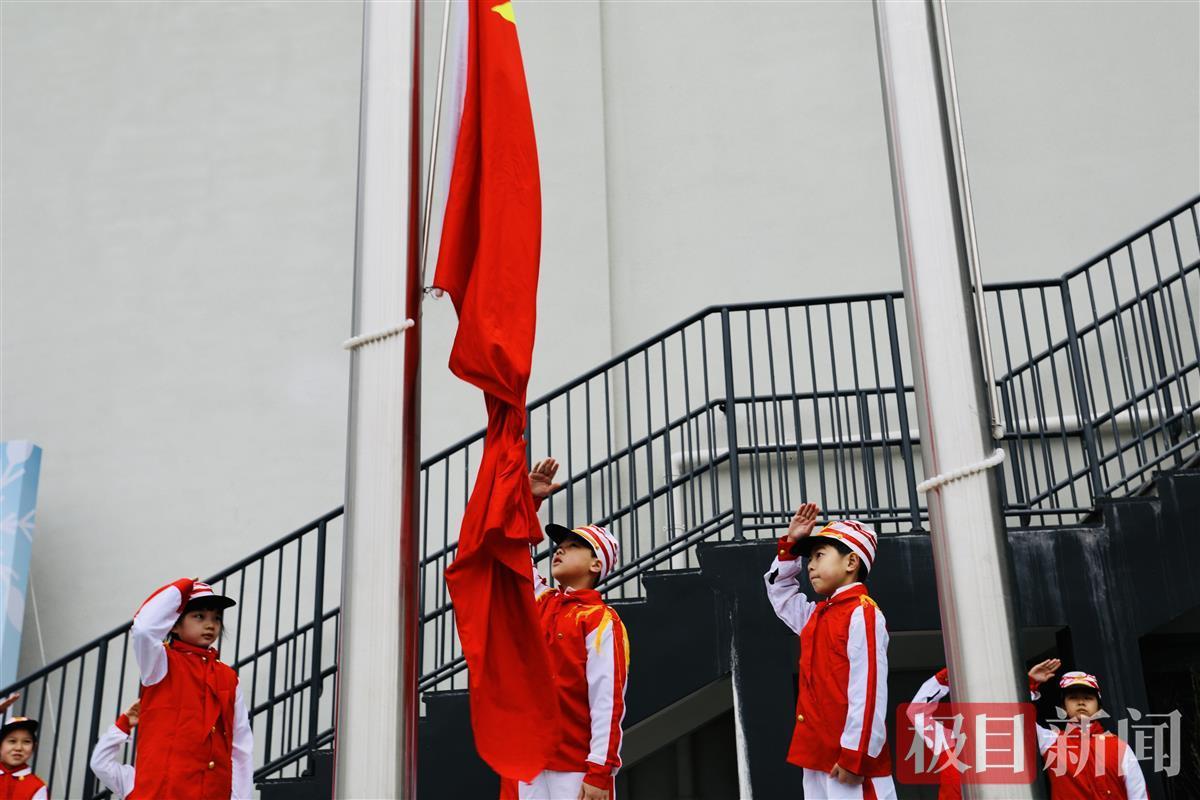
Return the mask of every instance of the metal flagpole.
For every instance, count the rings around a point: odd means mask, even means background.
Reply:
[[[974,309],[956,151],[957,126],[943,86],[945,35],[933,0],[915,2],[875,0],[874,6],[882,88],[891,162],[899,247],[909,325],[922,454],[926,474],[933,477],[926,484],[938,597],[953,696],[959,702],[1017,702],[1028,698],[1019,663],[1019,635],[1015,619],[1007,545],[997,485],[988,469],[1002,461],[990,435],[989,400]],[[963,782],[965,797],[1014,800],[1033,796],[1030,785],[974,785]]]
[[[356,335],[345,344],[352,352],[347,461],[346,512],[338,672],[334,797],[414,798],[416,794],[419,578],[417,481],[419,476],[420,230],[420,2],[367,2],[364,6],[353,327]]]

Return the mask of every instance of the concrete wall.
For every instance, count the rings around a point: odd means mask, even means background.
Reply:
[[[124,619],[149,589],[177,575],[208,573],[341,502],[348,360],[337,345],[349,332],[361,9],[357,3],[99,3],[3,4],[3,315],[1,436],[31,438],[46,448],[33,571],[48,658]],[[694,310],[711,303],[896,288],[899,282],[870,5],[863,3],[530,3],[517,10],[539,141],[545,201],[540,323],[531,393],[538,394]],[[1057,274],[1200,188],[1200,67],[1194,43],[1200,8],[1184,3],[961,3],[950,8],[985,268],[992,280]],[[427,304],[424,445],[428,453],[481,426],[481,399],[443,370],[453,332],[453,310],[446,301]],[[441,7],[429,5],[429,86]],[[23,666],[41,663],[29,636]]]

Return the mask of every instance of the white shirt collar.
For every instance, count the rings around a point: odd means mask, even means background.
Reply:
[[[853,587],[862,585],[861,582],[853,582],[840,587],[830,596],[831,599],[844,591],[849,589]]]

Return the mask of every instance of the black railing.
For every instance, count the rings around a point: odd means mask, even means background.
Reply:
[[[530,458],[553,454],[563,463],[565,488],[547,503],[548,520],[606,524],[621,538],[623,562],[604,584],[611,598],[640,597],[646,571],[697,567],[696,543],[773,536],[802,498],[819,502],[827,515],[867,517],[885,534],[923,530],[927,513],[915,488],[922,477],[903,296],[893,292],[834,298],[720,306],[700,312],[530,403],[527,435]],[[1007,458],[1002,471],[1005,515],[1025,526],[1078,521],[1095,512],[1098,499],[1144,492],[1156,471],[1190,463],[1200,451],[1200,333],[1200,226],[1195,198],[1059,279],[993,285],[985,289]],[[224,649],[250,693],[260,778],[299,773],[315,750],[332,742],[332,687],[340,570],[340,509],[216,575],[215,581],[240,600]],[[57,794],[95,796],[96,788],[84,767],[91,744],[131,695],[126,625],[9,687],[24,692],[24,710],[48,717],[38,766]],[[458,526],[481,454],[482,431],[426,459],[422,466],[422,691],[465,687],[465,671],[443,575],[456,550]]]

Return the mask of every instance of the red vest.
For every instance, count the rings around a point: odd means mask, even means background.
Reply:
[[[851,615],[861,606],[870,608],[871,626],[877,612],[863,585],[849,588],[827,600],[817,604],[800,635],[799,692],[796,723],[787,761],[795,765],[828,773],[837,765],[842,754],[840,739],[847,720],[848,704],[847,692],[850,670],[848,643]],[[890,752],[886,744],[874,759],[862,752],[860,768],[856,773],[868,777],[879,777],[891,774]]]
[[[135,764],[135,787],[128,800],[228,800],[232,791],[232,749],[235,699],[238,683],[236,672],[218,660],[216,651],[173,640],[166,647],[168,667],[166,676],[157,684],[142,688],[138,741]]]
[[[45,786],[44,782],[34,774],[23,767],[13,772],[0,769],[0,800],[31,800],[36,792]]]
[[[1082,730],[1078,725],[1071,725],[1065,733],[1060,734],[1056,743],[1044,753],[1052,800],[1093,800],[1097,798],[1128,798],[1121,769],[1126,744],[1117,736],[1107,732],[1098,722],[1092,722],[1086,752],[1082,754],[1084,763],[1080,766]]]

